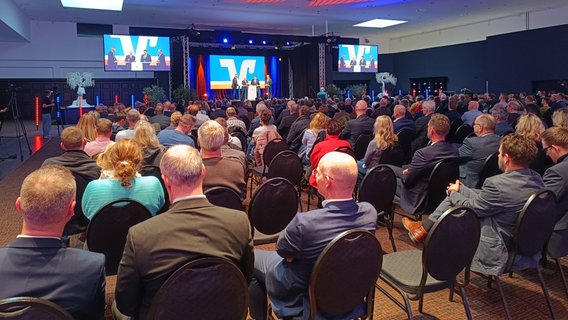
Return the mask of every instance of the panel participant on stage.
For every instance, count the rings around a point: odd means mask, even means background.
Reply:
[[[161,49],[158,49],[158,58],[156,68],[156,70],[167,70],[166,58]]]
[[[149,70],[149,67],[152,60],[152,58],[148,53],[146,49],[144,49],[142,54],[141,57],[140,61],[141,61],[143,65],[143,69],[145,70]]]
[[[136,58],[132,51],[131,50],[127,56],[125,56],[125,61],[127,70],[131,70],[132,62],[136,62]]]
[[[249,83],[246,77],[247,76],[245,76],[241,83],[241,88],[243,99],[241,100],[246,100],[247,98],[247,92]]]
[[[235,99],[240,98],[237,94],[239,85],[238,82],[238,74],[235,74],[232,80],[232,86],[231,84],[232,92],[232,99]]]
[[[115,55],[116,48],[112,47],[108,53],[107,62],[107,68],[112,70],[117,69],[118,60],[117,59]]]
[[[260,83],[256,76],[253,76],[253,78],[250,83],[251,86],[256,86],[257,88],[257,97],[261,96],[260,89]]]
[[[266,91],[268,98],[271,99],[272,97],[272,86],[273,82],[270,76],[270,75],[267,74],[265,83]]]

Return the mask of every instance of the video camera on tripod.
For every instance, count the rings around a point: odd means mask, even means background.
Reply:
[[[18,87],[15,85],[11,83],[5,90],[5,92],[9,92],[13,93],[17,92],[22,91],[22,87]]]

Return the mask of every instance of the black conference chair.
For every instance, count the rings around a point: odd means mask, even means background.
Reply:
[[[473,131],[473,127],[468,124],[465,123],[458,127],[453,137],[453,142],[456,143],[461,144],[465,138],[469,136]]]
[[[89,182],[91,180],[79,174],[73,173],[75,179],[76,187],[76,204],[74,210],[74,214],[65,226],[63,234],[65,236],[67,236],[85,232],[89,223],[89,219],[84,215],[82,208],[82,198],[87,185]]]
[[[419,312],[423,314],[423,302],[424,294],[450,288],[450,301],[453,301],[453,296],[455,285],[459,288],[467,318],[472,319],[467,298],[464,288],[468,285],[469,281],[471,263],[479,242],[481,230],[478,218],[473,210],[463,207],[456,207],[445,211],[430,230],[424,244],[423,250],[410,250],[391,253],[383,256],[383,267],[379,278],[398,292],[404,300],[404,305],[385,289],[377,284],[376,287],[399,307],[406,311],[409,319],[413,319],[412,310],[409,300],[419,300]],[[465,270],[463,280],[457,280],[458,275]]]
[[[454,142],[454,136],[457,130],[463,123],[464,122],[460,119],[456,119],[450,123],[450,129],[447,135],[446,136],[446,141],[453,142]]]
[[[446,159],[436,163],[428,178],[428,189],[425,197],[418,211],[415,213],[414,218],[419,222],[422,218],[422,214],[431,214],[446,197],[446,189],[449,183],[454,183],[459,177],[459,166],[456,159]]]
[[[475,189],[481,189],[485,180],[490,177],[502,173],[502,172],[499,168],[498,162],[498,158],[499,152],[495,152],[487,157],[484,162],[483,166],[479,175],[479,179]]]
[[[105,264],[106,275],[116,275],[124,248],[126,242],[126,238],[129,228],[139,223],[152,217],[152,215],[146,207],[137,201],[130,199],[124,198],[110,202],[100,209],[94,216],[89,224],[86,235],[86,241],[89,251],[103,253],[106,259]]]
[[[316,314],[320,313],[330,316],[339,316],[347,314],[364,302],[365,306],[364,314],[357,315],[358,319],[373,319],[374,285],[382,268],[383,256],[381,246],[376,237],[368,231],[360,229],[355,229],[343,232],[327,245],[318,258],[313,268],[308,289],[310,301],[310,320],[316,319]]]
[[[539,263],[540,258],[534,260],[534,264],[521,266],[515,265],[518,256],[532,257],[538,254],[542,254],[544,248],[552,233],[557,218],[556,207],[556,197],[551,191],[545,190],[532,195],[527,201],[518,216],[511,241],[512,245],[509,249],[509,254],[506,266],[502,274],[509,273],[511,276],[513,272],[529,269],[536,269],[538,274],[542,290],[552,318],[556,318],[554,312],[542,274],[541,267]],[[506,314],[508,319],[511,319],[510,314],[500,280],[499,275],[486,275],[480,274],[489,280],[488,285],[492,282],[496,283]]]
[[[209,202],[215,205],[223,207],[237,210],[244,211],[244,208],[241,197],[236,191],[227,187],[220,186],[211,188],[204,192],[205,195]]]
[[[278,153],[273,159],[270,163],[266,178],[269,179],[277,177],[281,177],[285,178],[293,184],[296,188],[298,192],[298,197],[299,201],[300,211],[302,211],[302,205],[300,197],[301,195],[301,182],[303,175],[303,165],[298,155],[294,152],[289,150],[285,150]]]
[[[358,201],[365,201],[371,203],[379,214],[383,215],[389,235],[393,251],[397,251],[392,231],[393,230],[394,212],[393,201],[396,193],[397,183],[396,176],[393,170],[386,165],[378,165],[368,170],[361,183],[358,192]]]
[[[167,279],[156,293],[149,311],[148,319],[155,320],[174,320],[178,319],[189,320],[216,319],[243,320],[247,317],[249,300],[248,285],[240,269],[231,262],[225,259],[213,257],[208,257],[192,261],[182,266]]]
[[[160,167],[148,165],[149,166],[143,166],[140,170],[141,177],[142,176],[153,176],[157,178],[160,182],[164,195],[164,204],[157,213],[158,214],[162,213],[168,210],[170,206],[170,202],[168,193],[161,175],[161,171]]]
[[[248,216],[254,231],[253,239],[255,245],[259,244],[270,243],[276,241],[280,232],[284,229],[297,213],[297,208],[298,196],[296,190],[290,181],[284,178],[277,177],[265,181],[254,193],[250,201],[248,209]]]
[[[363,159],[365,155],[368,146],[371,140],[373,140],[374,136],[372,133],[363,133],[356,139],[355,146],[354,145],[355,159],[358,160]]]
[[[414,140],[415,136],[416,135],[414,131],[407,129],[403,130],[402,130],[397,133],[398,139],[398,141],[402,147],[405,157],[405,163],[409,163],[411,159],[412,155],[411,148],[412,141]]]
[[[30,320],[40,319],[45,320],[73,320],[73,317],[68,312],[58,305],[50,301],[43,299],[32,297],[14,297],[0,300],[0,319],[7,319]]]
[[[406,157],[403,149],[400,143],[395,142],[391,147],[383,151],[381,155],[379,163],[382,164],[388,164],[400,167],[406,163]]]
[[[263,160],[263,165],[252,168],[250,172],[250,179],[251,183],[250,188],[250,194],[252,198],[253,187],[254,181],[259,185],[262,179],[267,173],[269,169],[269,165],[274,157],[280,152],[288,150],[288,145],[286,141],[280,138],[276,138],[267,143],[262,156]]]
[[[248,146],[246,134],[239,130],[234,130],[230,135],[238,138],[241,144],[242,151],[246,152]]]
[[[568,284],[563,269],[560,259],[564,257],[568,256],[568,233],[565,232],[565,229],[557,233],[553,232],[547,246],[547,251],[549,256],[554,259],[558,268],[558,272],[561,278],[567,298],[568,298]]]

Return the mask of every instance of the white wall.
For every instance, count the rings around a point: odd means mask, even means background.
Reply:
[[[481,41],[485,40],[488,36],[548,27],[558,25],[562,25],[568,23],[568,6],[549,10],[536,11],[494,19],[472,24],[464,25],[395,38],[374,37],[368,37],[371,43],[378,43],[380,46],[380,54],[402,52],[472,42]]]
[[[68,72],[92,72],[95,79],[100,78],[153,78],[153,72],[104,72],[103,67],[104,59],[103,42],[102,37],[76,37],[76,23],[35,21],[31,21],[29,42],[0,42],[0,78],[66,78]],[[123,26],[115,26],[114,32],[128,33]]]

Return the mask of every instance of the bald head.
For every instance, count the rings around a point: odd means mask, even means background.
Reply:
[[[332,199],[351,198],[358,174],[357,165],[354,158],[346,153],[333,151],[323,156],[318,164],[317,171],[316,181],[318,185],[318,189],[323,196],[327,199]]]
[[[402,118],[405,116],[406,112],[406,107],[403,105],[396,105],[393,110],[393,117],[396,119]]]
[[[367,108],[367,102],[364,100],[358,100],[355,106],[355,113],[358,115],[366,114]]]

